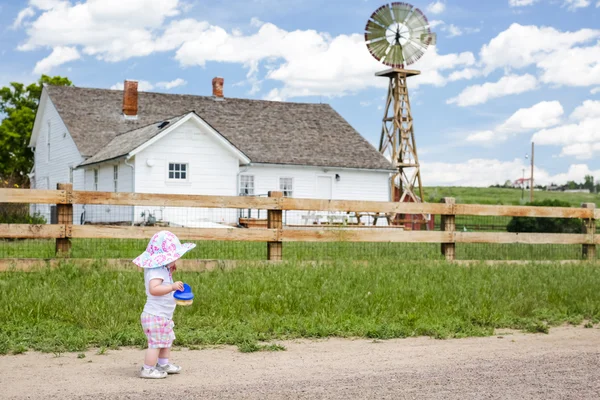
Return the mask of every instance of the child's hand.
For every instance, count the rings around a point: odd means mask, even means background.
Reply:
[[[182,291],[184,289],[183,284],[184,283],[180,281],[176,281],[178,282],[175,282],[171,285],[172,289],[172,291],[178,291],[176,290]]]

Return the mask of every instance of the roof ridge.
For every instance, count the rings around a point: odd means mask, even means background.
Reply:
[[[316,106],[327,106],[331,107],[329,103],[323,103],[284,101],[260,99],[253,99],[234,97],[224,97],[224,100],[231,100],[249,102],[258,102],[274,104],[296,104]],[[158,95],[175,96],[190,97],[211,99],[214,97],[209,95],[188,94],[170,93],[150,91],[137,91],[141,95],[145,94]],[[120,89],[102,88],[97,88],[77,86],[64,86],[47,84],[46,87],[65,89],[79,89],[99,91],[118,92],[124,92]]]

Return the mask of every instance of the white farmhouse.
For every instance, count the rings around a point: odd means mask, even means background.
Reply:
[[[57,183],[73,183],[74,190],[207,195],[264,195],[273,190],[283,191],[286,197],[386,201],[390,198],[390,174],[393,166],[336,112],[329,105],[226,98],[222,92],[223,78],[214,78],[212,96],[199,96],[138,92],[136,81],[125,81],[124,91],[73,87],[44,86],[29,146],[34,147],[35,163],[31,176],[32,188],[55,189]],[[240,213],[233,210],[186,209],[165,207],[83,206],[75,207],[75,223],[113,222],[136,223],[151,219],[162,220],[176,226],[207,226],[236,224]],[[50,217],[50,205],[37,205],[33,210]]]

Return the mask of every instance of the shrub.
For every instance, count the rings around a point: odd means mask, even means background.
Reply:
[[[582,223],[580,219],[566,218],[523,217],[513,217],[507,226],[507,232],[528,232],[551,233],[582,233]],[[570,207],[569,202],[547,199],[542,201],[535,201],[527,205],[531,206],[550,207]]]
[[[28,204],[4,204],[0,209],[0,223],[5,224],[46,224],[47,221],[45,217],[36,212],[34,215],[30,214]]]

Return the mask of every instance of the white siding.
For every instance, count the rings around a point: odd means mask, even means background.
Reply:
[[[135,184],[136,192],[147,193],[169,193],[219,195],[235,195],[239,161],[235,155],[205,132],[194,122],[190,120],[157,142],[145,149],[135,157],[136,179]],[[189,164],[189,180],[183,183],[167,181],[168,162],[185,163]],[[151,168],[147,163],[149,159],[155,162]]]
[[[331,194],[332,199],[341,200],[389,201],[390,197],[389,181],[390,177],[389,172],[316,167],[280,166],[255,165],[247,168],[242,168],[241,174],[254,176],[255,188],[255,195],[266,196],[269,191],[280,191],[280,178],[293,177],[293,198],[318,198],[317,182],[319,177],[330,177],[332,183]],[[284,215],[284,224],[306,224],[312,221],[307,212],[286,211]],[[331,213],[316,211],[315,215],[323,222],[329,218],[338,218],[342,221],[347,213]],[[244,217],[266,218],[266,211],[252,210],[250,215],[245,211]],[[377,225],[386,224],[381,218]],[[339,174],[339,182],[334,178]]]
[[[269,191],[279,191],[280,178],[289,177],[293,178],[293,198],[317,198],[317,176],[331,176],[332,184],[332,199],[343,200],[389,201],[389,172],[342,169],[315,167],[270,166],[256,165],[246,169],[242,167],[242,174],[255,175],[255,195],[267,195]],[[340,177],[339,181],[334,180],[337,173]]]
[[[43,109],[38,110],[42,115],[40,121],[39,134],[34,152],[35,177],[31,188],[46,188],[46,181],[49,189],[56,189],[57,183],[69,183],[69,168],[78,165],[83,159],[51,100],[48,98]],[[83,187],[83,171],[74,171],[73,178],[73,188],[80,191]],[[50,223],[50,212],[49,205],[36,205],[33,209],[46,217]],[[47,140],[50,140],[50,153],[48,158]],[[74,210],[75,216],[79,213],[80,207],[76,206]]]
[[[98,184],[97,191],[108,192],[114,192],[114,166],[117,165],[119,169],[117,183],[117,192],[132,192],[133,188],[132,183],[132,168],[125,164],[124,160],[117,161],[104,163],[92,166],[85,169],[85,190],[90,191],[94,191],[94,170],[98,169]],[[85,222],[104,223],[130,223],[133,218],[133,206],[85,205]],[[82,215],[80,211],[75,218],[79,221]]]

